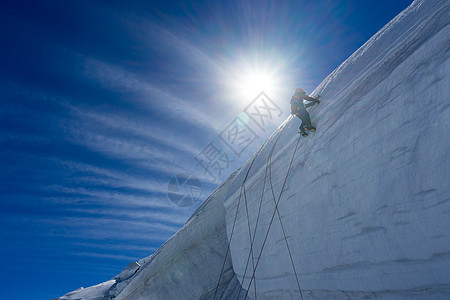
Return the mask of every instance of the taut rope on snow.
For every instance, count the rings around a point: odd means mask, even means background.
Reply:
[[[281,216],[276,204],[276,199],[273,187],[272,180],[271,172],[272,168],[272,157],[270,157],[269,172],[269,180],[271,188],[272,196],[273,201],[276,206],[276,210],[280,221],[280,223],[284,237],[286,244],[287,249],[289,254],[291,263],[296,279],[297,284],[301,298],[302,300],[303,298],[302,293],[298,276],[293,259],[289,244],[287,238],[284,226],[281,219]]]
[[[221,270],[213,298],[213,300],[216,299],[217,294],[219,286],[220,286],[220,281],[222,277],[226,261],[230,249],[230,245],[232,240],[235,227],[239,211],[240,202],[241,200],[242,190],[248,177],[250,171],[256,158],[261,151],[269,140],[270,140],[270,136],[258,150],[252,160],[248,170],[241,186],[241,190],[237,205],[236,212],[233,223],[229,241],[228,242],[227,249]],[[279,137],[278,137],[272,150],[272,152],[278,140],[287,124],[292,118],[292,116],[290,116],[288,120],[285,123],[279,132]],[[253,236],[253,240],[255,239],[254,238],[256,231]],[[255,290],[256,288],[256,283],[255,285]],[[244,192],[244,196],[245,198],[245,194]],[[248,294],[248,289],[247,292]],[[256,295],[256,290],[255,293]]]
[[[234,230],[238,215],[241,198],[242,192],[242,188],[244,185],[248,177],[250,171],[256,158],[261,151],[264,147],[269,139],[268,138],[258,150],[256,154],[254,156],[247,171],[246,175],[241,186],[241,190],[236,210],[236,212],[233,223],[229,241],[228,240],[227,250],[224,259],[220,274],[215,291],[213,298],[213,300],[216,299],[217,292],[220,285],[220,281],[222,277],[227,257],[229,252],[230,246],[233,236]]]
[[[273,223],[274,217],[278,210],[278,206],[281,199],[282,194],[284,190],[285,185],[292,166],[293,160],[295,156],[301,136],[299,136],[292,156],[286,175],[283,183],[281,191],[275,206],[275,209],[271,218],[262,246],[257,260],[256,265],[249,283],[246,294],[244,300],[247,298],[249,289],[255,276],[256,271],[266,243],[268,235],[269,235],[271,227]],[[298,281],[298,276],[297,279]],[[301,290],[300,293],[301,294]]]
[[[286,183],[298,146],[300,139],[300,135],[296,143],[293,155],[289,165],[285,179],[277,202],[274,192],[271,175],[272,166],[272,158],[274,150],[287,124],[291,120],[291,116],[279,131],[266,163],[263,188],[255,227],[252,235],[249,216],[245,185],[252,167],[256,158],[270,138],[262,145],[253,158],[242,183],[235,215],[224,261],[222,266],[221,271],[215,291],[213,299],[216,299],[217,294],[221,279],[223,275],[224,268],[230,248],[239,211],[242,194],[244,194],[244,198],[246,211],[250,243],[250,249],[245,268],[243,277],[244,279],[247,272],[250,259],[252,259],[253,271],[245,296],[246,299],[253,281],[255,289],[255,300],[257,295],[255,274],[258,265],[275,215],[277,212],[289,255],[299,291],[301,299],[303,298],[298,276],[290,249],[285,230],[278,207]],[[268,172],[273,201],[275,205],[275,209],[272,217],[260,252],[256,264],[254,263],[253,250],[253,246],[255,241],[258,224],[260,217],[261,209],[264,196]],[[238,300],[243,287],[241,284],[237,298]]]
[[[254,241],[254,236],[252,240],[250,221],[248,210],[247,200],[246,193],[245,185],[242,185],[241,191],[242,190],[243,190],[244,196],[244,200],[246,211],[248,227],[249,235],[249,240],[251,244],[253,239]],[[254,261],[253,252],[250,248],[249,257],[251,253],[253,268],[255,268]],[[256,284],[256,280],[254,281],[255,295],[255,299],[257,299],[257,293]],[[242,289],[242,284],[241,287]],[[240,295],[240,290],[239,293]],[[238,297],[239,299],[239,294]]]
[[[253,270],[255,268],[254,264],[253,253],[253,245],[255,240],[258,223],[259,221],[263,198],[264,197],[265,187],[267,177],[268,167],[267,162],[266,165],[266,169],[264,179],[263,189],[262,193],[259,207],[257,217],[256,223],[253,235],[253,239],[250,240],[250,249],[245,268],[243,276],[244,279],[247,271],[250,258],[251,255],[252,257]],[[272,155],[276,145],[285,127],[284,125],[283,127],[280,131],[278,136],[273,146],[269,155],[269,157]],[[238,300],[242,290],[242,286],[241,284],[237,298]],[[248,215],[247,218],[249,220]],[[255,294],[256,296],[256,291]]]
[[[250,260],[250,255],[253,261],[253,247],[255,239],[260,216],[261,209],[264,196],[267,179],[267,175],[269,172],[270,183],[274,204],[276,204],[276,198],[273,189],[271,174],[271,168],[273,152],[282,133],[282,130],[281,130],[272,148],[266,163],[266,169],[264,177],[264,180],[260,202],[256,222],[252,240],[250,244],[250,249],[245,268],[243,278],[245,278]],[[277,209],[278,216],[283,232],[284,237],[291,262],[296,279],[299,290],[300,295],[302,299],[303,299],[298,277],[293,260],[289,245],[284,227],[279,210]],[[242,289],[242,284],[237,297],[238,300]],[[254,263],[252,260],[253,270],[255,270]],[[256,278],[255,281],[256,284]]]
[[[255,160],[258,154],[262,149],[266,142],[265,142],[258,151],[253,158],[245,177],[243,182],[241,186],[241,191],[240,193],[235,216],[233,223],[232,228],[230,235],[230,239],[228,242],[226,254],[223,263],[218,281],[215,291],[214,295],[213,300],[216,298],[217,292],[220,285],[220,281],[222,277],[227,257],[229,252],[231,241],[232,240],[235,226],[238,215],[241,198],[242,192],[242,187],[247,179],[250,171]]]

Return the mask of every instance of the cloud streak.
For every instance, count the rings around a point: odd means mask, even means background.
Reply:
[[[135,74],[125,70],[121,67],[117,66],[91,58],[87,58],[84,63],[84,72],[85,76],[97,81],[106,88],[125,90],[130,93],[138,93],[134,97],[130,95],[127,99],[135,102],[141,104],[143,108],[147,109],[153,113],[157,111],[164,114],[168,112],[187,123],[206,128],[216,129],[211,121],[210,117],[199,110],[194,108],[192,104],[166,91],[164,91]]]

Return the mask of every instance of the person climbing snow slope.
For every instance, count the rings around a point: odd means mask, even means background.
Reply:
[[[307,130],[311,130],[310,131],[315,133],[316,129],[311,123],[311,119],[309,114],[306,108],[320,103],[319,99],[308,96],[302,88],[296,88],[295,92],[290,101],[291,107],[291,113],[296,116],[300,118],[302,122],[299,128],[299,131],[302,136],[307,137],[308,135]],[[303,100],[310,101],[306,105]]]

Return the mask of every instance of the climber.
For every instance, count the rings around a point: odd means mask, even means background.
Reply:
[[[315,133],[316,129],[311,123],[310,115],[306,109],[307,108],[315,104],[319,104],[320,100],[317,98],[310,97],[306,94],[304,90],[300,88],[297,88],[290,102],[291,106],[291,113],[296,116],[300,118],[302,122],[299,128],[300,134],[304,137],[308,136],[306,130],[310,130],[310,131]],[[304,104],[303,100],[309,101],[310,103]]]

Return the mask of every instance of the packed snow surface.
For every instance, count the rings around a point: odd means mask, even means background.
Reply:
[[[162,246],[155,254],[132,265],[112,281],[103,284],[104,289],[94,287],[69,293],[61,299],[114,299],[214,299],[252,299],[336,299],[450,299],[450,293],[450,146],[450,2],[445,0],[414,1],[415,2],[383,28],[324,80],[312,94],[321,94],[322,103],[310,109],[314,124],[319,130],[305,139],[298,136],[299,119],[289,117],[254,156],[218,188],[202,205],[181,230]]]

